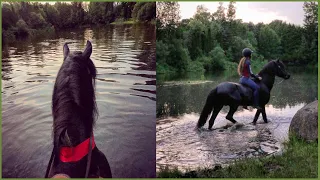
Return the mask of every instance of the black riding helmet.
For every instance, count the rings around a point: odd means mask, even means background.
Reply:
[[[251,54],[254,52],[250,49],[248,48],[244,48],[246,49],[243,49],[242,53],[244,57],[251,57]]]

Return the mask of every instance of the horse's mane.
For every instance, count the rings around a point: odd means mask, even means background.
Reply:
[[[273,60],[270,60],[268,63],[263,66],[262,70],[259,71],[258,75],[260,76],[265,73],[269,74],[273,73],[271,72],[272,70],[271,66],[272,67],[273,67],[275,62],[277,61]]]
[[[87,135],[92,132],[92,128],[94,125],[97,114],[98,116],[95,98],[95,80],[97,72],[95,67],[91,59],[87,60],[82,56],[82,52],[76,51],[66,57],[58,73],[54,87],[52,99],[52,112],[54,120],[53,130],[54,140],[54,146],[56,147],[60,145],[64,138],[64,134],[67,130],[71,140],[70,146],[80,142],[79,138],[84,136],[84,132]]]

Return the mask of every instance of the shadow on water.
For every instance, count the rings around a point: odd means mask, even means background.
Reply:
[[[155,177],[155,116],[154,112],[156,105],[155,29],[154,25],[138,24],[134,25],[121,25],[71,30],[57,33],[44,40],[28,40],[4,46],[3,50],[2,71],[2,108],[3,112],[2,125],[3,144],[2,157],[3,162],[2,167],[3,177],[27,178],[43,177],[49,160],[52,147],[52,140],[51,136],[52,130],[51,99],[54,82],[63,59],[62,54],[62,47],[65,42],[74,42],[69,45],[70,50],[83,50],[87,39],[91,40],[93,45],[93,53],[91,57],[97,68],[98,73],[96,87],[96,94],[99,116],[94,130],[97,146],[108,158],[114,177]]]

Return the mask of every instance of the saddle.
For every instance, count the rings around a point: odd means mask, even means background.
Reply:
[[[238,83],[232,83],[236,88],[240,94],[241,100],[242,98],[242,103],[247,110],[246,106],[252,104],[253,100],[253,90],[249,86]]]

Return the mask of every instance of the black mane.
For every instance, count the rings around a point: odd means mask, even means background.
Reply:
[[[54,147],[58,149],[62,146],[74,146],[80,143],[91,135],[97,114],[97,108],[95,98],[95,80],[97,72],[95,67],[90,57],[86,58],[83,52],[77,51],[72,53],[67,52],[66,56],[64,57],[64,61],[58,73],[54,87],[52,99],[52,111],[54,122],[53,126],[54,142]],[[65,137],[66,130],[70,140]]]

